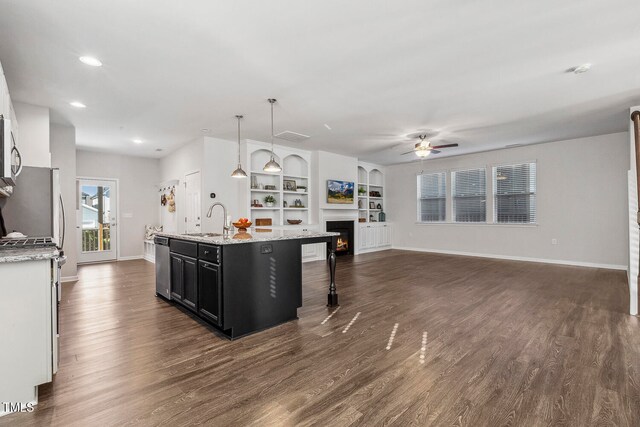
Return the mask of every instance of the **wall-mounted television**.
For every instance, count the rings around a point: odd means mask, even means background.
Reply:
[[[354,204],[354,182],[350,182],[337,180],[327,180],[327,203],[332,204]]]

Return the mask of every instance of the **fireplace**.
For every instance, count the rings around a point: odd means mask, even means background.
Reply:
[[[336,255],[354,255],[355,238],[354,240],[354,221],[326,221],[326,231],[331,232],[339,232],[341,236],[338,236],[337,242]]]

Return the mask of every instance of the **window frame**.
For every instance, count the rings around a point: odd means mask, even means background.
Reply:
[[[487,224],[488,222],[487,218],[489,217],[488,213],[487,194],[487,166],[485,166],[456,169],[450,171],[451,181],[450,197],[451,203],[451,223],[458,224]],[[455,184],[456,180],[455,176],[458,172],[477,171],[481,169],[484,173],[484,221],[458,221],[456,218],[456,205],[455,201],[457,196],[454,194],[455,190]],[[476,198],[480,196],[472,196]]]
[[[537,226],[539,217],[538,214],[538,164],[537,160],[529,160],[527,161],[522,161],[506,163],[493,164],[491,170],[492,187],[493,195],[492,193],[493,216],[492,220],[494,225],[515,226]],[[498,168],[508,166],[516,166],[527,165],[533,164],[535,169],[535,179],[534,183],[536,191],[527,193],[529,196],[533,195],[534,197],[533,221],[525,222],[515,222],[511,221],[507,222],[502,222],[498,221],[498,196],[497,192],[498,188],[497,177],[497,172]]]
[[[444,171],[422,172],[416,174],[416,218],[417,224],[447,224],[447,214],[448,194],[447,179],[448,171]],[[444,183],[444,194],[442,198],[423,198],[421,192],[421,182],[422,176],[426,176],[428,175],[442,175]],[[442,199],[444,202],[444,215],[442,220],[422,220],[422,206],[421,201],[427,199],[438,200]]]

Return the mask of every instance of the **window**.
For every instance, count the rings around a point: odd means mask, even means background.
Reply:
[[[494,219],[496,223],[536,223],[536,163],[529,163],[497,166],[493,168],[494,200]]]
[[[452,190],[453,212],[453,221],[458,222],[486,222],[486,168],[476,169],[456,171],[452,172]]]
[[[444,172],[434,173],[418,175],[418,221],[423,222],[444,222],[446,219],[446,176]]]

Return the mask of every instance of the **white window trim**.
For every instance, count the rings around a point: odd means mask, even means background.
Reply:
[[[449,189],[448,191],[449,181],[448,177],[449,171],[447,170],[441,170],[429,171],[425,172],[424,170],[416,174],[416,224],[444,224],[448,223],[447,217],[449,209],[448,210],[449,202]],[[418,185],[418,177],[425,175],[440,174],[444,174],[445,184],[445,219],[441,221],[421,221],[417,220],[421,214],[419,202],[421,200],[420,193],[420,189]]]
[[[488,220],[489,216],[487,199],[488,185],[487,175],[489,174],[489,170],[487,166],[480,166],[482,167],[477,167],[453,169],[449,171],[450,180],[451,184],[448,196],[450,196],[451,204],[451,218],[449,222],[456,224],[487,224],[491,223]],[[485,221],[473,222],[455,221],[454,194],[453,196],[454,186],[454,173],[456,172],[469,171],[480,170],[484,168],[485,174]],[[491,167],[491,171],[493,170]]]
[[[493,180],[493,169],[502,166],[513,166],[525,164],[530,163],[534,163],[536,170],[536,190],[535,195],[538,200],[538,172],[539,172],[537,159],[532,160],[524,160],[515,162],[503,163],[497,163],[491,164],[491,170],[490,174],[492,190],[492,199],[491,204],[493,205],[493,209],[491,221],[491,224],[502,226],[515,226],[520,227],[539,226],[539,214],[538,205],[536,204],[535,218],[535,222],[529,223],[496,222],[495,201],[495,186]]]
[[[521,228],[534,228],[539,226],[539,214],[538,205],[536,208],[536,222],[530,223],[503,223],[495,222],[494,202],[495,192],[495,188],[493,180],[493,168],[501,166],[510,166],[528,163],[536,163],[536,198],[538,194],[538,182],[539,164],[537,159],[508,162],[504,162],[488,163],[483,166],[454,168],[429,171],[423,170],[415,174],[416,178],[421,175],[425,175],[439,173],[445,173],[446,191],[445,198],[446,202],[445,221],[417,221],[413,224],[420,226],[440,226],[438,225],[470,227],[478,226],[483,227],[487,226],[492,227]],[[480,169],[484,167],[488,179],[485,184],[487,193],[491,190],[491,203],[485,203],[487,211],[487,222],[459,222],[453,221],[453,189],[451,185],[453,180],[452,176],[453,172],[467,170]],[[417,191],[416,204],[416,219],[420,212],[418,204],[419,196],[418,188],[416,187]],[[492,211],[488,212],[491,204]]]

